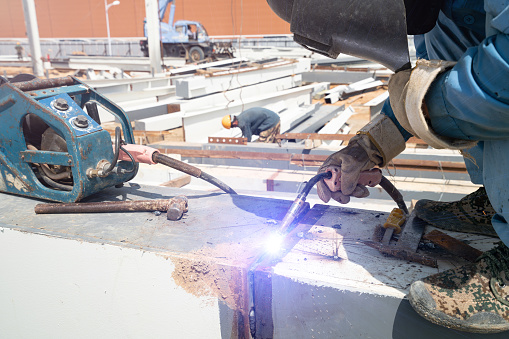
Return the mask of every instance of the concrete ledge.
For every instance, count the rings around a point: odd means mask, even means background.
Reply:
[[[458,259],[440,254],[438,270],[394,258],[386,257],[363,242],[372,238],[373,228],[388,216],[386,212],[319,205],[309,210],[288,237],[280,256],[272,257],[266,253],[266,241],[286,213],[292,201],[239,195],[127,184],[124,188],[111,188],[90,197],[86,201],[108,201],[154,199],[184,194],[189,198],[189,211],[181,221],[171,222],[151,212],[53,215],[35,215],[32,208],[40,201],[0,193],[0,269],[5,279],[0,279],[0,327],[5,337],[146,337],[147,332],[156,337],[215,338],[250,338],[249,314],[253,313],[255,338],[309,338],[352,337],[395,338],[464,337],[462,333],[431,325],[410,309],[404,297],[411,282],[433,273],[462,264]],[[492,246],[494,239],[472,235],[462,235],[472,246],[484,250]],[[486,336],[468,334],[470,338],[481,338]],[[506,338],[503,333],[489,338]]]

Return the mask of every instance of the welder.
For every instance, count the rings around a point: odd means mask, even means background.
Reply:
[[[257,142],[270,143],[276,142],[276,135],[280,134],[280,118],[278,114],[268,109],[261,107],[254,107],[244,111],[237,116],[231,115],[227,115],[223,117],[222,122],[223,127],[229,129],[232,127],[239,127],[242,131],[243,137],[247,138],[247,142],[251,142],[253,135],[259,135]]]
[[[483,185],[475,192],[456,202],[438,202],[420,199],[415,208],[418,216],[434,226],[444,229],[498,236],[502,241],[498,246],[482,255],[475,263],[430,276],[412,284],[408,296],[411,304],[417,312],[428,320],[439,325],[467,332],[492,333],[509,330],[509,189],[508,183],[509,151],[509,0],[474,0],[470,1],[440,0],[426,1],[405,0],[407,34],[414,35],[418,60],[414,68],[397,71],[389,80],[389,97],[380,114],[358,132],[343,149],[329,156],[318,171],[323,172],[333,165],[341,167],[341,188],[329,188],[325,182],[318,183],[319,196],[325,203],[332,199],[347,204],[351,196],[362,198],[369,194],[366,188],[358,183],[360,172],[376,166],[383,167],[405,149],[405,142],[414,134],[433,147],[459,150],[463,155],[472,183]],[[267,0],[280,17],[288,21],[306,6],[317,10],[331,5],[331,1]],[[309,22],[309,30],[298,33],[319,50],[326,39],[313,29],[319,22]],[[337,12],[324,10],[320,14],[325,22],[333,22]],[[355,36],[349,30],[345,40]],[[356,41],[362,50],[363,40]],[[353,10],[346,5],[344,11]]]

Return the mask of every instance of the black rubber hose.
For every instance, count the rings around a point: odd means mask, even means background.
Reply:
[[[307,182],[305,186],[301,192],[298,196],[297,199],[301,199],[306,197],[309,193],[313,186],[319,181],[323,179],[329,179],[333,176],[331,171],[325,171],[327,172],[320,173],[314,176]]]
[[[115,167],[118,161],[121,143],[121,131],[120,127],[116,127],[115,130],[115,151],[113,160],[110,164],[110,166],[103,172],[106,174],[111,172]]]
[[[221,189],[225,192],[231,194],[237,194],[233,189],[218,179],[204,172],[201,172],[201,174],[199,178],[204,180],[212,184]]]
[[[405,214],[408,214],[408,209],[402,195],[396,187],[383,175],[379,184],[391,197],[396,203],[399,208],[403,210]],[[324,179],[330,179],[332,176],[332,172],[328,171],[314,176],[308,182],[302,191],[297,198],[305,198],[311,189],[319,180]]]
[[[126,153],[131,160],[132,164],[132,169],[128,171],[123,171],[123,173],[131,173],[135,171],[136,165],[135,159],[133,157],[123,146],[120,146],[120,149],[125,153]]]
[[[218,179],[202,171],[198,168],[178,160],[171,158],[160,153],[158,152],[153,154],[152,159],[155,163],[159,163],[164,165],[178,170],[185,173],[204,180],[210,183],[219,188],[225,192],[231,194],[237,194],[233,189]]]
[[[382,177],[381,181],[379,185],[387,192],[396,203],[397,204],[399,208],[403,210],[405,214],[408,214],[408,210],[405,202],[404,202],[402,194],[397,189],[385,176],[382,176]]]
[[[41,179],[47,184],[55,188],[65,191],[71,191],[73,190],[73,186],[61,184],[51,179],[47,176],[42,173],[40,173],[41,175]]]

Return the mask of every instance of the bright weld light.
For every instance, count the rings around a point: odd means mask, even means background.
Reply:
[[[267,252],[270,254],[275,254],[279,252],[281,250],[284,238],[283,234],[277,233],[272,233],[267,240],[266,245],[265,247]]]

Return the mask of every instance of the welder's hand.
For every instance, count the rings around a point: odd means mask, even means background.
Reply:
[[[317,185],[317,191],[320,198],[323,202],[328,202],[331,198],[343,204],[350,202],[350,196],[361,198],[368,196],[369,192],[365,186],[358,184],[361,171],[372,168],[378,164],[372,161],[364,147],[354,140],[350,142],[348,146],[341,150],[329,156],[322,165],[318,171],[320,173],[330,170],[333,174],[333,178],[325,183],[322,179]]]

